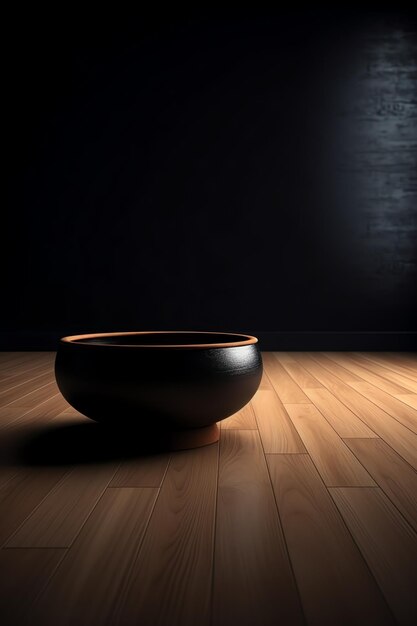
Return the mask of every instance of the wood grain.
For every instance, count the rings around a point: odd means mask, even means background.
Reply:
[[[133,459],[126,460],[122,462],[117,470],[115,475],[109,484],[109,487],[152,487],[159,488],[165,475],[170,459],[170,454],[164,454],[151,454]]]
[[[26,352],[0,351],[0,370],[12,371],[16,365],[21,366],[28,362],[32,362],[37,359],[38,354],[31,352]]]
[[[308,624],[319,626],[337,624],[349,626],[353,624],[393,624],[393,619],[375,582],[368,570],[358,550],[308,455],[268,455],[268,465],[288,548],[301,596],[304,610]]]
[[[398,623],[411,626],[417,622],[417,596],[415,592],[417,588],[417,535],[403,518],[399,516],[396,508],[379,489],[335,488],[330,491],[352,534],[385,596],[390,607]]]
[[[7,379],[27,373],[42,364],[48,364],[52,370],[55,353],[38,353],[34,352],[26,353],[4,353],[0,352],[1,357],[0,366],[0,374],[3,379]]]
[[[413,433],[417,434],[417,410],[416,410],[374,386],[366,382],[361,382],[357,383],[352,383],[352,386],[360,393],[406,427],[413,431]]]
[[[29,622],[35,600],[47,584],[66,552],[65,550],[25,549],[21,550],[1,549],[0,554],[0,613],[1,623],[5,626],[20,626]]]
[[[156,489],[136,489],[125,488],[107,490],[90,516],[74,544],[61,563],[55,574],[33,608],[30,623],[42,626],[58,624],[62,625],[113,624],[118,623],[117,618],[121,595],[129,579],[129,573],[136,558],[158,493]],[[140,623],[139,618],[136,622],[132,620],[124,623]]]
[[[47,399],[39,403],[36,402],[34,408],[23,407],[19,408],[13,404],[0,409],[0,431],[22,430],[25,426],[39,423],[45,425],[54,420],[60,415],[63,415],[66,409],[66,402],[60,393],[52,395],[48,395]]]
[[[282,366],[275,357],[274,353],[267,353],[263,355],[263,362],[265,370],[270,381],[280,399],[284,403],[300,403],[304,402],[308,403],[309,401],[304,393]]]
[[[0,466],[0,489],[8,482],[13,478],[15,477],[18,472],[18,470],[12,463],[10,466],[6,465],[4,466]]]
[[[406,379],[417,382],[417,358],[415,357],[408,358],[403,355],[392,353],[387,354],[381,353],[355,353],[356,356],[360,355],[364,359],[371,362],[371,364],[375,364],[384,367],[390,372],[398,373]]]
[[[378,353],[381,357],[390,362],[394,362],[409,370],[415,380],[417,377],[417,352],[415,351],[413,352],[400,352]]]
[[[239,411],[233,415],[226,419],[221,421],[220,424],[221,429],[256,429],[257,427],[253,408],[251,403],[249,403]]]
[[[373,403],[326,370],[308,355],[303,355],[303,362],[306,368],[313,372],[316,377],[344,404],[364,422],[373,431],[390,445],[417,470],[417,439],[415,434]]]
[[[213,547],[218,458],[218,443],[201,448],[173,454],[168,470],[166,475],[138,557],[132,569],[128,589],[121,600],[120,623],[136,623],[181,626],[209,624],[211,588],[213,561]]]
[[[316,352],[312,354],[313,359],[318,363],[324,368],[344,382],[348,384],[352,382],[357,382],[362,380],[359,376],[339,364],[335,362],[330,358],[333,353],[320,353]]]
[[[405,370],[408,375],[403,375],[402,373],[401,366],[396,366],[391,360],[387,362],[383,361],[379,362],[376,360],[370,360],[361,354],[355,353],[352,357],[365,368],[392,382],[394,382],[409,392],[413,393],[417,393],[417,380],[411,378],[412,374],[409,370]],[[403,392],[401,393],[407,393],[407,391]]]
[[[47,371],[33,378],[29,378],[18,385],[4,390],[0,394],[0,407],[4,407],[10,403],[15,406],[28,406],[23,403],[28,402],[30,403],[35,402],[40,393],[40,389],[44,388],[46,385],[50,385],[50,389],[54,387],[53,372]],[[38,396],[31,395],[38,391]]]
[[[110,624],[181,626],[262,626],[270,624],[370,624],[408,623],[414,600],[413,562],[415,557],[417,434],[409,428],[416,413],[415,397],[410,389],[417,380],[417,359],[398,354],[280,353],[263,355],[266,366],[259,391],[248,406],[222,424],[220,443],[184,452],[139,455],[118,441],[105,437],[99,427],[70,407],[58,392],[53,381],[53,354],[0,354],[1,391],[7,391],[9,403],[0,407],[0,547],[0,624],[6,626],[30,622],[34,626]],[[49,370],[51,382],[37,386]],[[281,397],[299,400],[283,404]]]
[[[375,482],[321,414],[314,405],[298,404],[287,404],[285,406],[311,458],[315,464],[323,480],[327,486],[375,486]]]
[[[397,396],[399,400],[410,406],[416,410],[417,410],[417,394],[408,394],[404,395],[399,395]]]
[[[213,595],[213,626],[236,624],[244,626],[287,624],[302,624],[302,614],[277,512],[271,485],[259,435],[252,431],[229,431],[222,432],[220,450],[218,500],[216,524],[215,563]]]
[[[321,388],[322,384],[309,373],[301,364],[296,361],[292,355],[284,352],[276,352],[275,355],[279,362],[291,377],[303,391],[310,389]]]
[[[8,539],[34,510],[63,477],[67,471],[67,467],[37,467],[21,469],[0,489],[0,545],[3,545]]]
[[[117,467],[113,462],[102,465],[80,465],[67,472],[60,482],[54,487],[6,544],[6,547],[21,548],[67,548],[71,546],[80,530],[114,475]]]
[[[260,436],[265,453],[304,453],[306,450],[283,405],[274,390],[259,390],[252,401],[254,408]]]
[[[417,474],[393,449],[380,439],[344,439],[345,442],[385,493],[397,507],[411,525],[417,531]]]
[[[327,357],[359,377],[361,381],[352,381],[355,382],[361,382],[365,381],[373,385],[379,389],[389,394],[393,395],[407,393],[409,387],[403,387],[386,377],[381,376],[377,373],[375,373],[375,369],[371,370],[363,366],[353,357],[349,355],[337,353],[329,353]]]
[[[304,391],[312,402],[324,416],[340,437],[377,437],[377,435],[345,405],[334,395],[328,389],[324,388],[318,389],[309,389]]]
[[[55,382],[51,381],[43,385],[35,388],[30,391],[24,395],[20,396],[15,400],[12,401],[8,406],[12,407],[31,408],[47,400],[53,396],[58,394],[59,391]],[[63,399],[61,395],[62,401]]]
[[[30,371],[24,372],[19,372],[12,376],[4,376],[2,373],[0,380],[0,399],[2,399],[5,393],[12,389],[18,392],[18,388],[26,385],[30,382],[44,375],[49,373],[52,379],[53,374],[52,367],[48,364],[37,364]]]
[[[273,390],[272,384],[271,383],[266,373],[265,368],[263,371],[261,382],[259,388],[259,389],[264,390]]]

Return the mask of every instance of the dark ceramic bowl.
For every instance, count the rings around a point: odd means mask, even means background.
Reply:
[[[256,337],[226,333],[171,331],[112,333],[72,336],[61,339],[55,363],[55,374],[59,389],[65,398],[75,409],[94,420],[114,426],[126,426],[169,431],[179,431],[210,428],[207,432],[199,431],[203,441],[207,438],[214,440],[218,438],[216,422],[222,420],[236,412],[248,403],[258,388],[262,374],[262,361]]]

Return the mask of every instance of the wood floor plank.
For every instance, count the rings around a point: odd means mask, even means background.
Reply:
[[[0,578],[10,576],[0,587],[0,625],[10,626],[1,613],[3,607],[17,624],[29,622],[34,626],[109,624],[156,624],[174,626],[264,626],[269,624],[376,625],[390,623],[392,612],[401,624],[409,619],[402,608],[413,601],[410,541],[415,543],[416,505],[417,434],[407,427],[416,414],[417,357],[398,353],[264,353],[265,368],[259,392],[244,410],[221,424],[219,475],[219,445],[176,453],[131,458],[123,442],[109,442],[89,421],[68,405],[55,386],[53,375],[54,353],[0,353],[0,394],[10,391],[10,403],[0,407],[0,546],[72,546],[64,550],[56,547],[3,547],[0,551]],[[329,492],[352,498],[351,516],[357,517],[360,532],[342,514]],[[34,389],[34,380],[49,373],[49,383]],[[63,443],[67,435],[81,445]],[[355,492],[367,495],[358,500]]]
[[[318,389],[311,389],[305,390],[306,395],[310,398],[311,401],[324,416],[340,437],[377,437],[377,435],[345,405],[334,395],[328,389],[324,388]]]
[[[16,406],[27,406],[28,401],[31,404],[35,396],[33,394],[38,390],[45,387],[47,385],[54,385],[54,377],[52,372],[48,371],[34,378],[28,378],[27,380],[16,387],[12,387],[3,391],[0,395],[0,407],[3,407],[9,404]]]
[[[7,406],[0,408],[0,430],[8,427],[8,425],[20,418],[26,413],[32,410],[28,408],[24,409],[17,407],[13,407]]]
[[[35,467],[30,468],[21,468],[13,478],[4,484],[0,491],[0,546],[4,544],[63,477],[68,469],[67,467]]]
[[[67,417],[74,416],[79,418],[80,416],[83,417],[83,414],[82,414],[70,405],[66,405],[65,409],[62,414],[66,416]]]
[[[65,550],[53,550],[33,549],[21,550],[1,549],[0,554],[0,615],[1,623],[5,626],[20,626],[29,622],[34,602],[51,577],[65,554]]]
[[[292,355],[284,352],[275,352],[274,354],[279,362],[299,387],[304,391],[307,389],[322,388],[322,384],[309,373],[301,364],[296,361]]]
[[[221,438],[215,552],[215,562],[213,596],[213,626],[224,626],[228,624],[238,624],[244,626],[287,624],[303,624],[302,613],[282,533],[266,464],[258,434],[253,431],[228,431],[222,432]]]
[[[417,438],[415,434],[369,400],[322,367],[308,355],[304,353],[302,360],[305,367],[310,371],[344,404],[373,430],[377,435],[383,439],[417,470]]]
[[[49,393],[47,399],[34,406],[34,408],[17,407],[13,405],[0,409],[0,430],[13,430],[20,429],[29,424],[41,423],[45,425],[55,418],[59,415],[65,412],[67,403],[60,393],[50,396]]]
[[[270,381],[280,399],[284,403],[297,403],[310,402],[307,397],[275,357],[274,353],[269,352],[263,354],[263,362],[265,370]]]
[[[30,623],[39,626],[111,624],[120,623],[117,618],[121,596],[129,580],[129,574],[136,558],[158,493],[157,489],[124,488],[106,490],[75,542],[62,561],[51,580],[33,608]],[[126,624],[145,623],[139,620],[120,622]],[[156,593],[155,602],[160,601]]]
[[[398,623],[407,626],[415,625],[417,621],[417,567],[417,535],[386,496],[380,489],[360,489],[332,488],[330,492],[377,581]]]
[[[380,352],[376,354],[372,352],[372,358],[376,358],[386,362],[391,367],[395,365],[396,368],[401,367],[404,371],[408,371],[413,379],[417,381],[417,352],[409,353],[392,352],[386,353]],[[367,355],[369,353],[364,353]]]
[[[353,357],[350,354],[330,353],[327,357],[346,369],[358,376],[361,380],[355,382],[367,382],[375,386],[379,389],[389,394],[393,395],[406,393],[410,390],[401,386],[388,378],[381,376],[373,370],[369,369],[365,367]]]
[[[220,424],[221,429],[256,429],[257,427],[253,408],[251,403],[249,403],[239,411],[233,415],[226,419],[221,421]]]
[[[0,361],[1,365],[9,366],[9,365],[17,362],[20,363],[24,363],[28,361],[37,360],[37,361],[45,357],[50,357],[56,353],[53,351],[4,351],[0,350]]]
[[[265,453],[305,453],[306,449],[302,442],[283,405],[274,390],[259,390],[252,401],[254,408],[259,432]]]
[[[8,541],[5,547],[12,548],[70,548],[80,530],[114,475],[117,468],[115,462],[99,465],[81,465],[70,470],[62,479],[49,493]]]
[[[310,353],[311,357],[324,368],[331,372],[333,375],[338,377],[339,379],[348,384],[352,382],[358,382],[362,380],[362,378],[356,374],[339,364],[335,362],[330,358],[333,353],[327,353],[313,352],[315,353]]]
[[[50,465],[52,466],[67,464],[69,468],[76,459],[81,460],[78,451],[66,442],[64,435],[65,427],[71,428],[83,422],[90,421],[83,416],[79,418],[72,416],[68,418],[58,412],[61,405],[55,405],[53,399],[45,403],[46,408],[37,407],[32,411],[28,411],[22,416],[21,409],[15,409],[14,416],[10,416],[10,423],[6,425],[0,423],[0,485],[7,481],[7,475],[23,470],[29,469],[33,464],[34,468]],[[83,462],[91,462],[91,455],[86,453]],[[81,440],[80,444],[81,450],[86,447]],[[96,449],[92,454],[96,455]]]
[[[417,394],[404,394],[406,395],[402,395],[396,396],[399,400],[417,410]]]
[[[284,532],[308,624],[320,626],[367,624],[376,626],[393,623],[393,619],[377,586],[328,493],[308,455],[267,455],[268,464]]]
[[[375,482],[323,416],[313,404],[287,404],[285,407],[307,450],[318,470],[326,486],[375,486]]]
[[[18,472],[18,469],[13,465],[9,465],[11,466],[5,465],[6,466],[1,465],[0,468],[0,488],[2,487],[13,478],[15,477]]]
[[[108,487],[152,487],[159,488],[166,472],[170,459],[170,453],[162,453],[160,454],[151,454],[133,459],[126,460],[122,462],[115,475],[111,481]]]
[[[353,388],[394,418],[417,435],[417,410],[416,410],[378,388],[366,382],[362,382],[358,383],[352,383]]]
[[[16,351],[0,351],[0,362],[1,366],[5,365],[6,367],[12,364],[17,361],[22,361],[20,360],[30,358],[33,354],[32,352]]]
[[[32,408],[41,403],[47,400],[58,393],[59,391],[55,382],[52,381],[42,386],[37,388],[22,396],[10,402],[7,406],[13,407]]]
[[[404,359],[397,353],[385,353],[379,352],[377,353],[362,352],[358,353],[354,353],[359,357],[365,359],[373,364],[376,364],[398,374],[411,381],[417,382],[417,357],[412,358],[411,362],[404,361]]]
[[[272,384],[271,383],[266,373],[265,369],[264,368],[262,375],[261,383],[260,384],[259,389],[264,390],[273,390]]]
[[[49,363],[52,367],[54,359],[49,353],[27,353],[26,356],[16,356],[12,359],[7,359],[0,363],[0,375],[6,377],[10,377],[31,371],[33,367],[37,367],[41,363]]]
[[[173,454],[168,470],[166,475],[138,557],[131,572],[128,588],[122,599],[119,619],[122,624],[143,624],[179,626],[209,625],[210,615],[210,598],[212,578],[214,525],[218,460],[218,443],[205,447]],[[227,433],[252,431],[223,431]]]
[[[16,389],[21,386],[26,384],[42,375],[50,373],[51,377],[51,381],[54,374],[50,364],[38,364],[34,363],[33,367],[28,371],[10,376],[6,376],[0,375],[0,399],[5,392],[11,390],[12,388]]]
[[[354,357],[357,362],[371,371],[388,380],[397,384],[408,391],[402,393],[417,393],[417,366],[414,379],[411,377],[412,375],[410,371],[406,370],[408,376],[401,374],[401,366],[396,366],[392,360],[388,362],[383,361],[371,360],[364,355],[358,353],[354,353]]]
[[[379,486],[392,501],[417,532],[417,474],[393,449],[380,439],[345,439],[344,441],[364,466]]]

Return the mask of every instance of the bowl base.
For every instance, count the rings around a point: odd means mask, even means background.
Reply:
[[[220,434],[218,425],[216,423],[209,426],[199,428],[167,432],[167,447],[171,450],[175,451],[201,447],[217,442]]]

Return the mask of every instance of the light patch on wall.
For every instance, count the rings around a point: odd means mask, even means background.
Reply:
[[[344,107],[343,135],[344,139],[343,156],[339,165],[341,175],[354,184],[349,193],[350,228],[356,243],[351,263],[362,276],[364,285],[371,281],[382,294],[406,294],[410,284],[416,284],[417,274],[417,33],[385,26],[376,30],[371,36],[368,32],[361,42],[355,71],[351,78]]]

